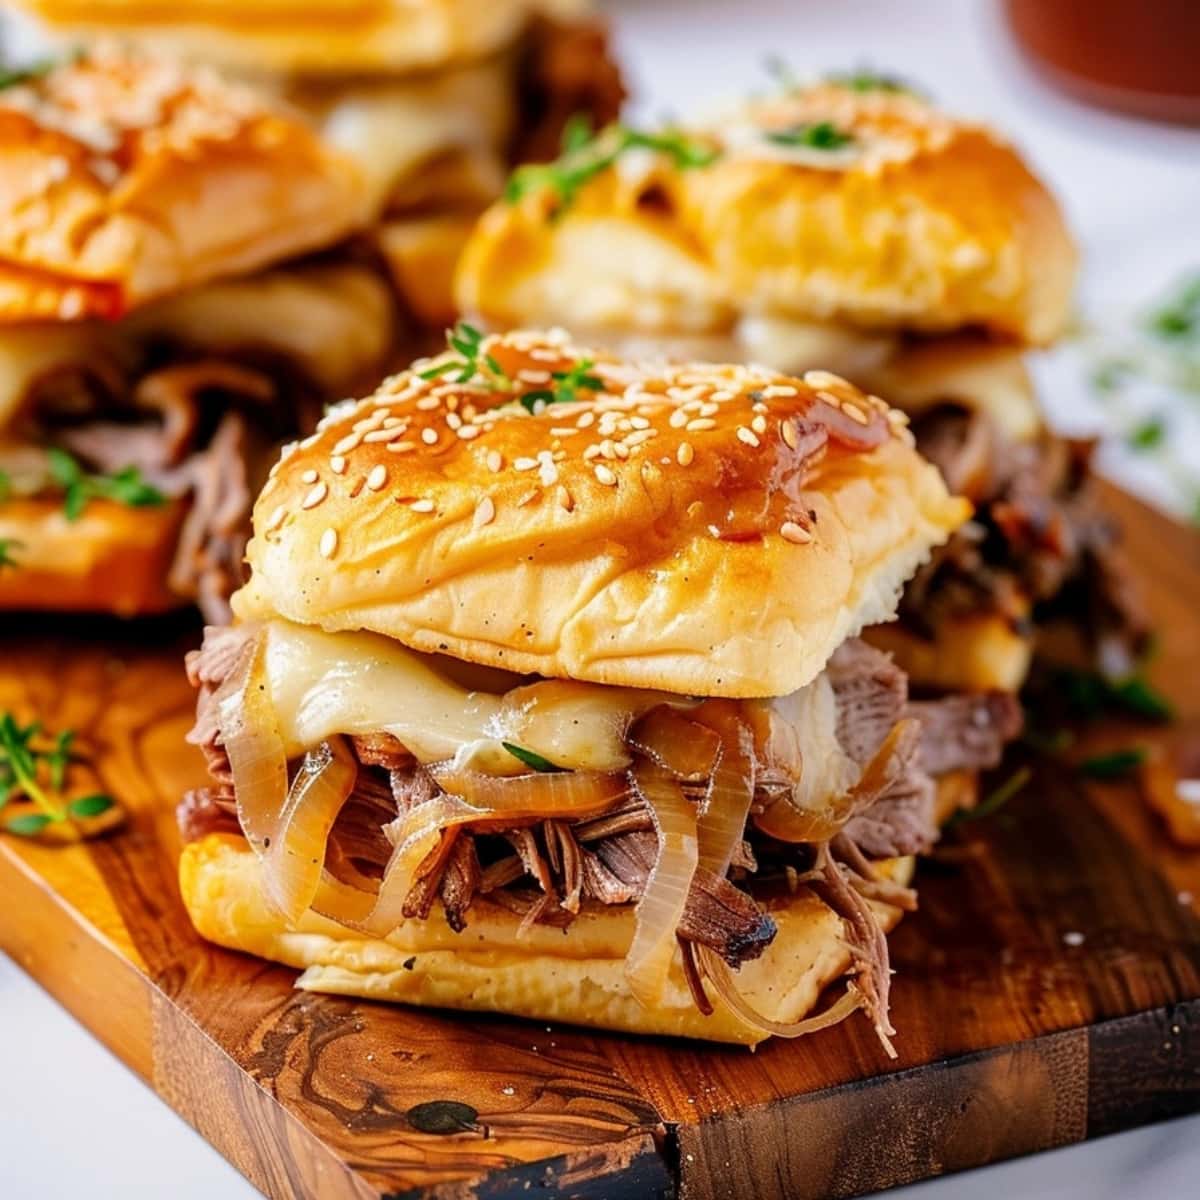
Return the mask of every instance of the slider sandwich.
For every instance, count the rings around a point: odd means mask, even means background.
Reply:
[[[556,155],[566,120],[580,112],[601,123],[614,119],[624,94],[618,73],[606,56],[605,33],[585,0],[23,0],[44,31],[70,45],[97,35],[110,35],[153,51],[213,64],[277,92],[308,112],[329,142],[356,159],[365,176],[379,247],[416,323],[438,329],[454,319],[451,283],[456,258],[477,216],[500,194],[511,164]]]
[[[1129,668],[1145,634],[1120,578],[1110,523],[1097,510],[1089,483],[1087,445],[1056,437],[1045,425],[1023,361],[1024,350],[1051,345],[1067,327],[1077,257],[1057,204],[1014,149],[989,130],[949,117],[891,80],[862,75],[755,100],[715,122],[652,132],[610,127],[548,166],[527,166],[512,176],[505,198],[483,217],[461,261],[456,293],[463,315],[492,330],[559,320],[578,335],[625,352],[761,362],[792,373],[818,368],[834,370],[910,413],[919,448],[939,465],[951,489],[973,500],[977,517],[938,552],[905,593],[900,620],[881,636],[917,682],[929,687],[1020,687],[1029,667],[1036,626],[1064,614],[1089,632],[1089,653],[1113,674]]]
[[[304,969],[298,985],[311,990],[745,1044],[818,1030],[861,1008],[889,1049],[887,930],[913,905],[912,858],[936,840],[938,810],[998,759],[1020,716],[1006,693],[911,700],[903,671],[857,635],[894,616],[901,585],[970,514],[915,448],[903,414],[825,372],[796,379],[762,367],[640,364],[573,347],[564,334],[520,332],[482,338],[461,328],[451,350],[387,381],[372,397],[331,411],[313,437],[286,452],[256,505],[250,580],[234,599],[235,625],[209,631],[187,665],[199,699],[192,740],[204,749],[212,782],[181,805],[183,901],[206,939]]]
[[[9,73],[0,92],[0,565],[0,609],[55,609],[141,615],[197,602],[214,621],[227,611],[227,596],[241,581],[251,505],[281,442],[316,420],[324,402],[375,384],[392,349],[395,315],[387,275],[334,247],[365,220],[364,188],[353,164],[326,148],[303,120],[205,71],[102,47],[57,65]]]

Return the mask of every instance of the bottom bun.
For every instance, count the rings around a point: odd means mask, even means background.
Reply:
[[[1015,694],[1020,691],[1029,672],[1033,649],[1033,639],[1016,631],[1008,618],[999,614],[980,614],[944,621],[933,638],[925,638],[896,623],[874,626],[864,630],[862,637],[877,648],[891,654],[914,687],[950,691],[1000,690]]]
[[[0,610],[55,611],[106,613],[127,617],[160,613],[189,603],[167,587],[166,580],[175,552],[180,527],[187,510],[186,502],[174,501],[159,506],[133,508],[105,500],[91,500],[76,521],[67,520],[61,499],[17,499],[0,504],[0,541],[7,542],[7,553],[13,564],[0,568]]]
[[[707,1018],[694,1006],[677,952],[660,1005],[644,1009],[629,991],[623,969],[635,926],[631,907],[585,906],[568,929],[538,924],[519,935],[520,917],[482,897],[473,902],[465,931],[455,934],[438,908],[425,920],[407,920],[385,939],[370,938],[310,912],[292,929],[264,898],[259,862],[242,838],[217,833],[185,846],[179,868],[183,899],[198,933],[218,944],[304,970],[296,985],[302,989],[424,1006],[505,1013],[533,1019],[644,1034],[660,1034],[751,1045],[764,1041],[765,1033],[745,1024],[712,995],[715,1011]],[[760,958],[742,965],[736,976],[740,991],[757,1010],[781,1023],[801,1019],[815,1008],[822,990],[845,973],[851,960],[843,942],[841,919],[807,888],[766,903],[778,926],[778,934]],[[902,885],[911,879],[915,860],[905,857],[878,864],[881,875]],[[871,903],[884,929],[892,929],[902,914],[893,906]]]

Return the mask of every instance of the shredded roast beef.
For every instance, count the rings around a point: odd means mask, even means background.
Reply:
[[[32,383],[22,405],[18,434],[31,445],[58,447],[70,453],[88,471],[109,476],[133,467],[166,498],[189,500],[167,584],[183,599],[195,602],[209,622],[229,620],[228,596],[244,581],[243,560],[253,502],[280,441],[317,419],[316,390],[289,364],[272,355],[255,353],[189,360],[179,350],[165,347],[154,350],[136,371],[98,355],[95,362],[48,371]],[[44,472],[34,486],[43,490],[53,484]]]
[[[1103,670],[1128,669],[1145,646],[1149,633],[1146,619],[1115,546],[1118,538],[1111,522],[1099,509],[1089,465],[1094,443],[1046,434],[1020,445],[1004,437],[987,414],[946,403],[918,416],[912,425],[921,451],[938,465],[952,490],[966,493],[977,505],[976,521],[956,533],[908,585],[901,601],[901,618],[910,629],[928,638],[947,620],[980,612],[997,612],[1017,626],[1025,619],[1023,609],[1032,600],[1038,618],[1065,613],[1085,628],[1099,665]]]

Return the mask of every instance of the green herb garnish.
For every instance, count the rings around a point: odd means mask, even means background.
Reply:
[[[825,76],[826,81],[860,93],[877,91],[915,95],[921,94],[911,84],[898,76],[883,73],[864,68],[848,72],[835,72]]]
[[[1055,691],[1063,696],[1072,710],[1086,719],[1096,719],[1110,712],[1127,712],[1153,722],[1167,722],[1175,716],[1173,706],[1138,673],[1113,682],[1100,673],[1067,668],[1056,672],[1053,682]]]
[[[0,503],[6,500],[10,497],[12,489],[11,484],[11,479],[8,473],[4,471],[0,471]]]
[[[24,543],[17,539],[7,538],[0,538],[0,571],[6,568],[15,569],[20,565],[12,552],[14,548],[23,548]]]
[[[1078,766],[1079,773],[1090,778],[1108,780],[1125,777],[1146,761],[1148,754],[1146,748],[1136,747],[1119,750],[1085,759]]]
[[[536,753],[523,747],[506,741],[502,741],[503,748],[525,765],[538,772],[555,772],[563,769]]]
[[[1127,435],[1127,441],[1131,448],[1138,450],[1147,450],[1155,448],[1161,444],[1166,434],[1166,425],[1160,417],[1152,417],[1136,425]]]
[[[556,161],[546,164],[529,164],[516,168],[507,183],[504,196],[507,203],[514,204],[530,194],[545,191],[553,192],[557,201],[555,215],[559,215],[573,204],[580,189],[588,182],[611,167],[624,153],[635,148],[642,148],[666,155],[680,171],[707,166],[718,158],[718,150],[673,129],[650,134],[617,123],[586,139],[581,136],[585,126],[574,120],[564,133],[564,151]]]
[[[603,381],[596,376],[588,373],[594,365],[593,359],[583,358],[568,370],[552,372],[553,389],[532,391],[520,397],[520,404],[532,414],[551,404],[575,402],[578,398],[578,392],[582,389],[594,392],[603,391]]]
[[[164,495],[144,480],[139,469],[131,466],[111,475],[89,474],[68,452],[52,446],[46,451],[51,479],[64,493],[64,511],[69,521],[76,521],[82,514],[89,502],[94,499],[105,499],[133,507],[157,506],[165,502]]]
[[[63,731],[51,739],[44,733],[40,721],[22,725],[8,712],[0,713],[0,810],[19,797],[34,803],[37,811],[18,814],[5,822],[3,829],[22,836],[34,836],[49,826],[72,817],[94,817],[113,807],[114,802],[110,796],[99,793],[72,799],[62,796],[75,733],[71,730]]]
[[[35,62],[23,67],[0,67],[0,91],[37,81],[49,74],[58,64],[56,60],[48,59]]]
[[[427,380],[448,376],[450,382],[465,383],[479,375],[483,376],[490,386],[499,390],[511,390],[512,383],[494,356],[483,352],[482,344],[486,335],[480,330],[464,321],[459,321],[452,330],[446,332],[448,350],[443,358],[433,366],[419,373],[420,377]]]
[[[808,148],[827,151],[839,149],[854,142],[854,136],[837,128],[833,123],[825,121],[815,123],[801,124],[786,129],[766,131],[764,135],[766,140],[776,145],[792,148]]]
[[[1174,295],[1148,314],[1145,323],[1147,331],[1160,339],[1174,341],[1189,339],[1200,334],[1200,274],[1195,274],[1182,281]]]
[[[1032,769],[1026,765],[1017,770],[1006,780],[991,791],[980,804],[973,809],[963,810],[953,816],[946,824],[950,828],[990,816],[996,812],[1022,791],[1032,778]]]

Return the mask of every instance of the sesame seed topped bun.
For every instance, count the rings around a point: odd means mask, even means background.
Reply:
[[[216,279],[238,275],[337,241],[366,219],[364,185],[353,163],[328,149],[300,117],[265,101],[253,90],[224,81],[210,71],[141,57],[117,48],[101,47],[45,70],[33,70],[0,91],[0,323],[118,317],[147,300]]]
[[[373,630],[416,649],[539,675],[710,696],[782,696],[810,682],[841,643],[864,626],[892,618],[903,580],[968,516],[968,504],[950,497],[936,470],[916,453],[902,416],[834,375],[813,370],[801,380],[756,367],[630,363],[574,347],[562,333],[517,332],[489,338],[462,326],[451,337],[453,349],[388,380],[374,396],[332,411],[313,436],[286,451],[256,505],[250,582],[234,600],[243,621],[274,616],[327,630]]]
[[[751,102],[719,122],[646,133],[613,128],[566,152],[553,167],[529,166],[512,178],[507,194],[483,217],[461,261],[456,285],[460,311],[503,329],[553,318],[581,330],[631,331],[652,335],[721,333],[761,319],[832,323],[864,332],[942,333],[971,328],[1021,344],[1045,345],[1063,332],[1068,319],[1077,256],[1056,201],[1014,148],[986,128],[950,117],[921,98],[893,87],[826,83]]]

